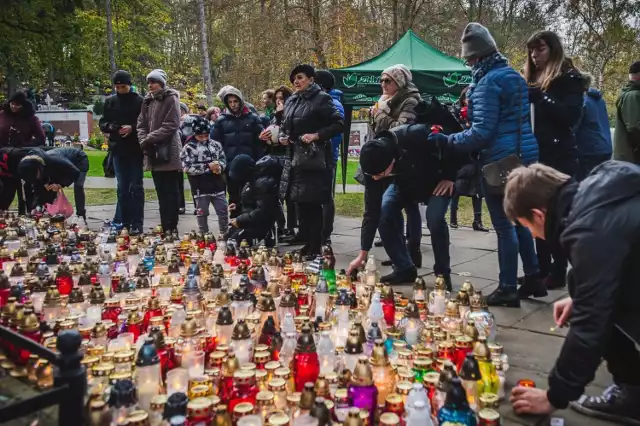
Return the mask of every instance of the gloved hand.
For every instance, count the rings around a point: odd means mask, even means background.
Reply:
[[[444,134],[437,132],[431,132],[428,137],[428,142],[434,146],[439,149],[446,149],[448,145],[448,136]]]
[[[531,85],[528,89],[529,99],[530,103],[536,103],[542,99],[543,93],[544,93],[540,87],[532,86]]]

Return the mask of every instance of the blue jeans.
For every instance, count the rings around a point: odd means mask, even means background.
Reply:
[[[534,240],[530,232],[526,228],[519,224],[512,223],[507,217],[504,211],[503,204],[503,195],[490,194],[486,189],[486,184],[483,178],[482,185],[483,192],[485,195],[485,199],[492,223],[497,235],[498,243],[499,281],[500,288],[514,292],[517,288],[518,252],[522,260],[525,275],[531,275],[539,272],[539,268],[538,261],[534,247]]]
[[[117,182],[117,195],[118,201],[114,218],[114,222],[122,224],[133,229],[143,230],[144,210],[144,201],[145,197],[143,185],[143,169],[142,156],[124,155],[113,155],[114,166]]]
[[[411,212],[411,204],[416,204],[411,200],[404,199],[395,183],[392,183],[383,194],[378,230],[386,252],[392,262],[394,271],[402,271],[415,269],[404,241],[404,226],[402,214],[402,209],[408,207]],[[409,235],[415,241],[415,236],[421,225],[415,226],[415,221],[411,221]]]
[[[450,200],[450,196],[431,196],[428,202],[426,212],[426,218],[427,224],[431,237],[431,242],[434,255],[434,273],[437,275],[449,275],[451,271],[450,266],[450,258],[449,247],[450,243],[449,232],[449,228],[445,218],[446,213],[448,209]]]

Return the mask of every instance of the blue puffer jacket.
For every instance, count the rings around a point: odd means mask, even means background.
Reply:
[[[606,105],[601,92],[594,88],[590,88],[584,96],[584,103],[582,116],[577,128],[576,137],[576,141],[578,145],[578,151],[580,156],[602,155],[612,155],[612,143],[609,119],[607,113]]]
[[[345,114],[344,107],[340,101],[343,95],[342,91],[335,89],[331,89],[328,93],[332,98],[335,106],[343,119],[345,118]],[[339,134],[331,139],[334,164],[336,164],[339,157],[340,150],[340,146],[343,138],[343,134]]]
[[[538,161],[538,146],[530,124],[530,110],[527,85],[524,79],[504,61],[496,61],[488,72],[477,81],[474,72],[474,81],[467,94],[468,98],[468,117],[471,127],[463,132],[450,135],[449,141],[458,152],[480,152],[480,160],[481,166],[516,153],[516,148],[519,138],[521,142],[521,158],[523,163],[527,165]]]

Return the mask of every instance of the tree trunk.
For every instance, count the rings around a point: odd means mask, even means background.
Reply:
[[[111,0],[106,0],[105,3],[106,14],[107,34],[108,48],[110,64],[111,72],[112,74],[116,72],[116,66],[114,44],[112,21],[111,4]]]
[[[394,0],[392,1],[392,5],[393,11],[392,9],[393,23],[393,42],[397,41],[399,37],[398,18],[398,0]]]
[[[209,55],[206,22],[205,17],[205,9],[204,0],[198,0],[198,9],[200,33],[202,56],[202,65],[204,77],[205,89],[205,93],[207,100],[207,105],[212,106],[213,104],[212,82]]]

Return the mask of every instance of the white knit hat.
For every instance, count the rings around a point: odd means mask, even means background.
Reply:
[[[397,64],[389,67],[384,70],[381,74],[386,74],[393,79],[400,88],[406,87],[412,80],[412,74],[410,70],[405,66],[401,64]]]

